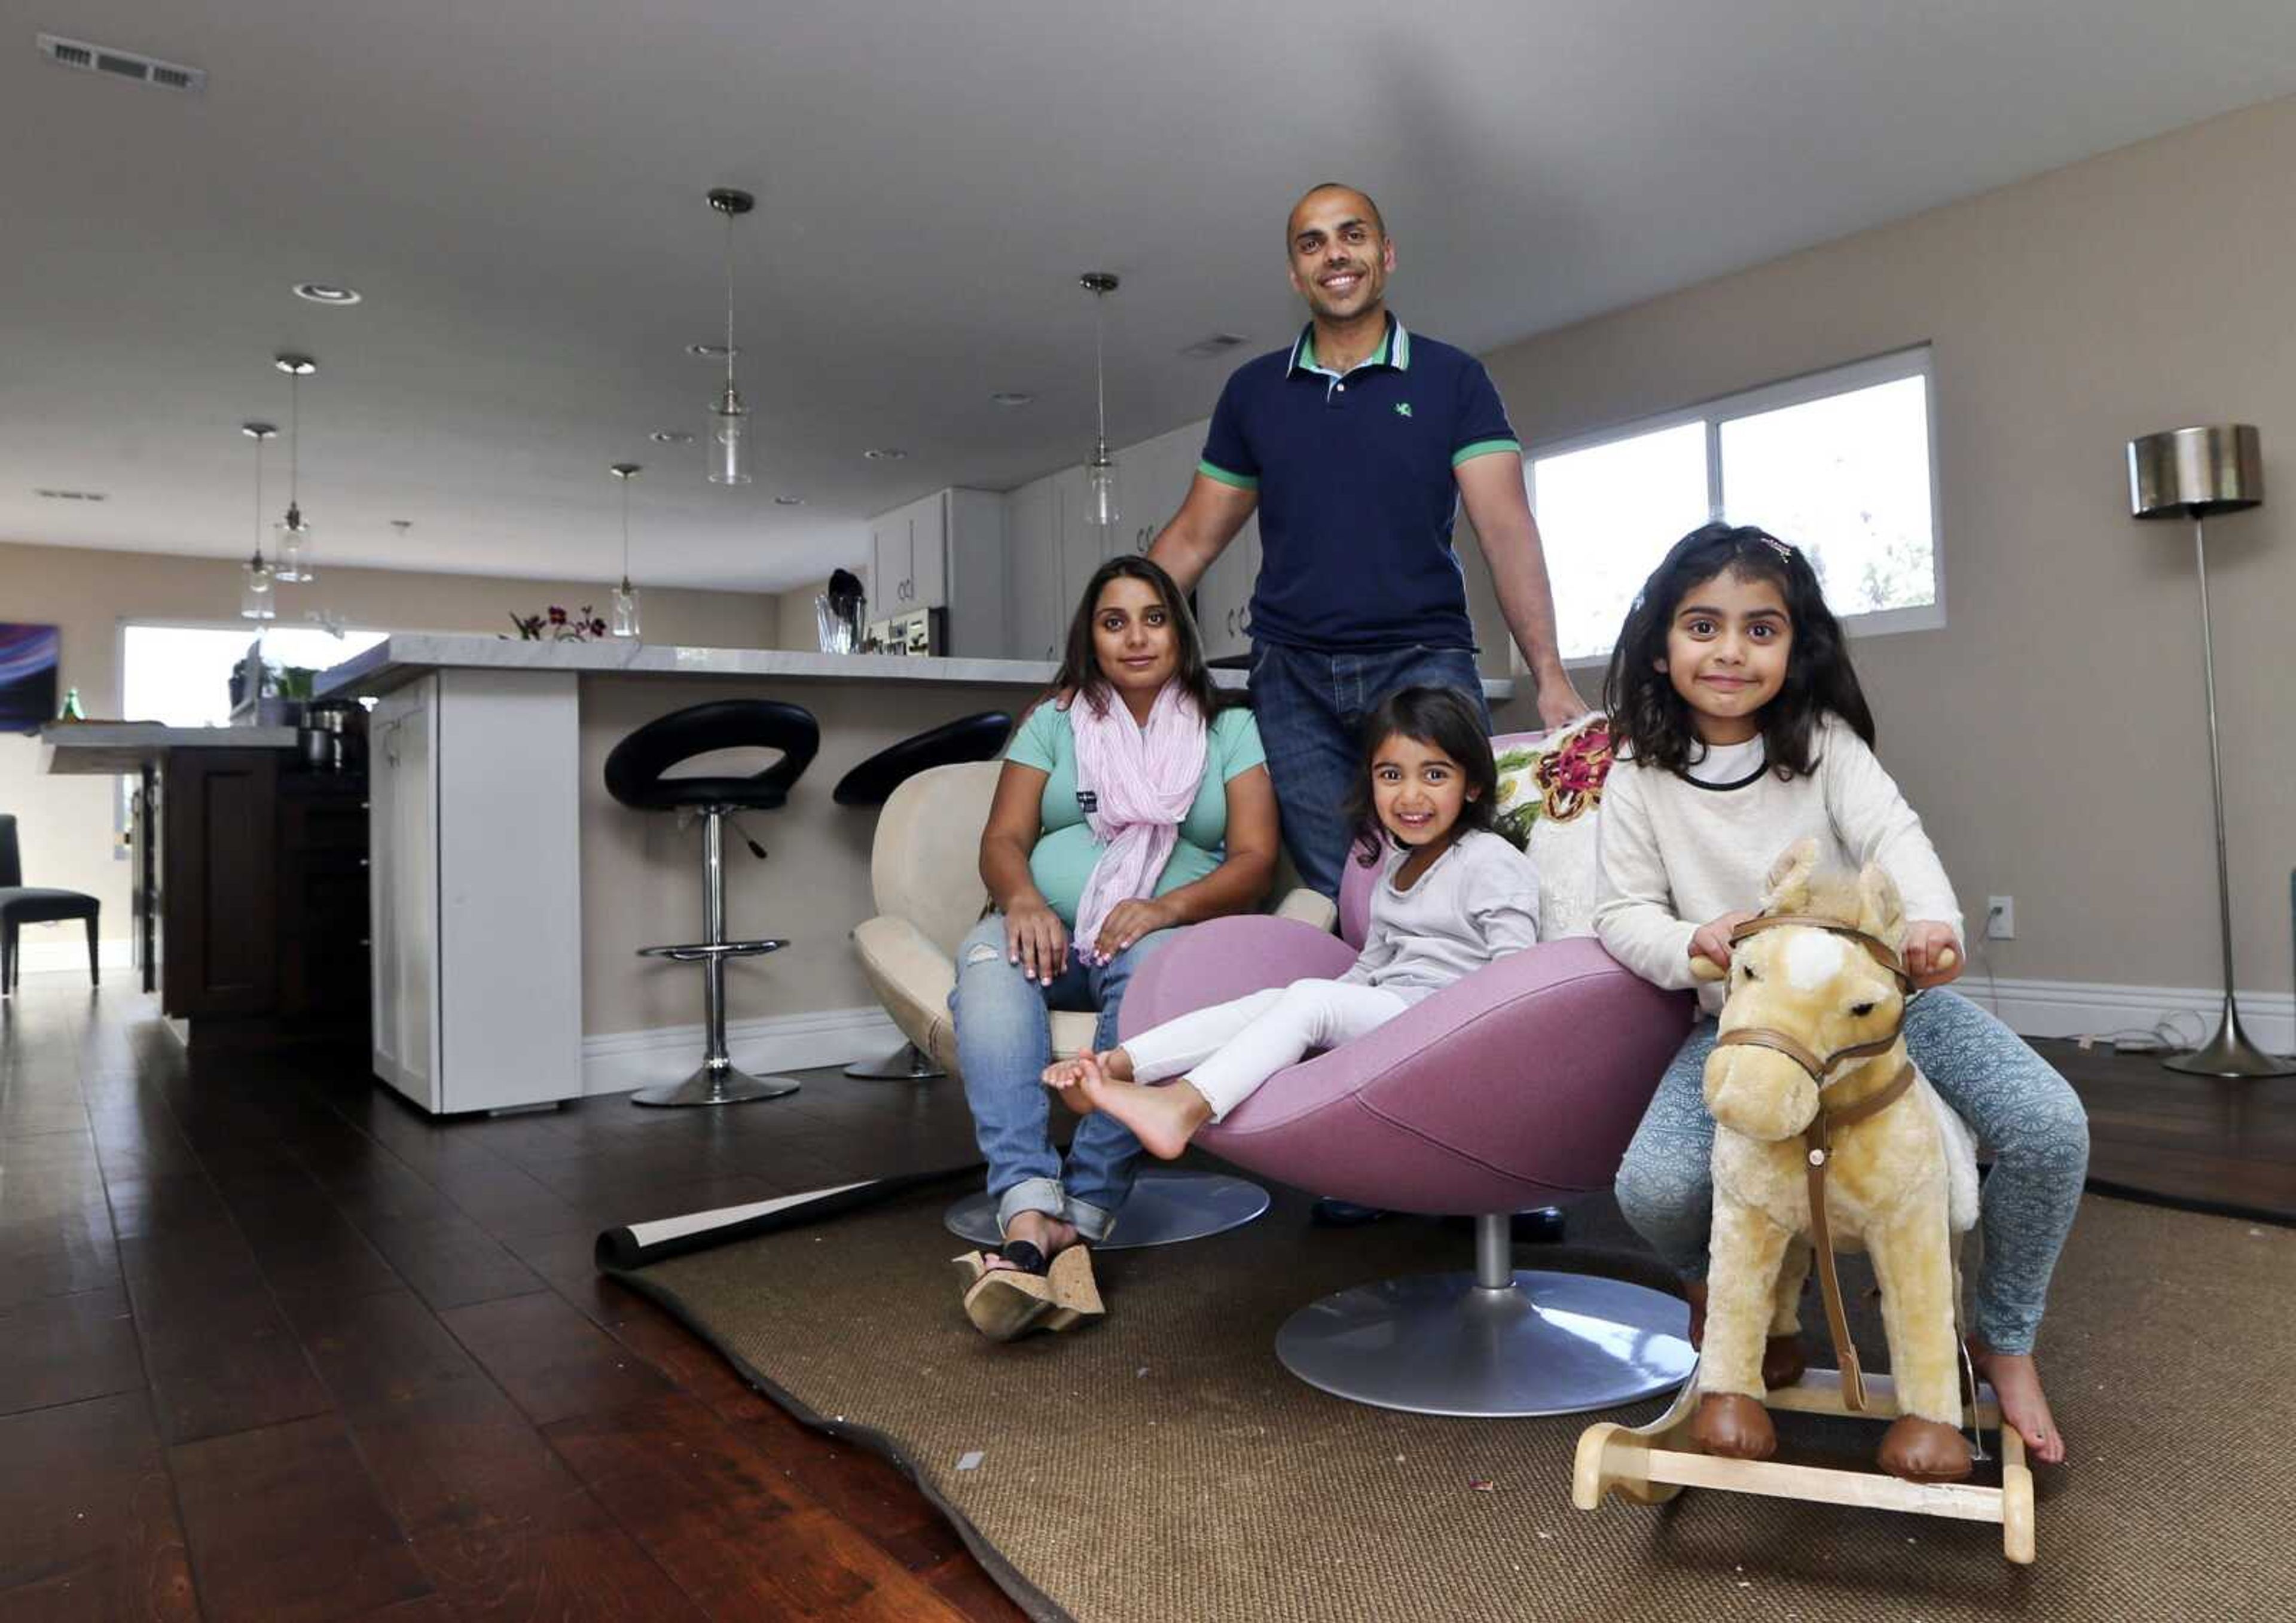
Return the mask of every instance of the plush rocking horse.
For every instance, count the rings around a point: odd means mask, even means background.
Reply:
[[[1761,914],[1733,931],[1728,996],[1704,1075],[1704,1097],[1717,1124],[1707,1314],[1699,1368],[1670,1413],[1639,1430],[1598,1424],[1581,1437],[1573,1499],[1589,1510],[1613,1487],[1654,1502],[1690,1484],[2001,1521],[2011,1560],[2033,1557],[2030,1481],[2014,1431],[2003,1430],[2003,1488],[1948,1488],[1971,1473],[1975,1455],[1964,1433],[1955,1246],[1977,1216],[1974,1142],[1907,1058],[1902,1030],[1912,985],[1899,955],[1906,926],[1897,887],[1876,865],[1854,876],[1817,874],[1816,842],[1803,840],[1774,866]],[[1768,1406],[1894,1417],[1879,1447],[1877,1463],[1905,1488],[1865,1474],[1766,1463],[1776,1447]],[[1879,1283],[1893,1375],[1866,1377],[1850,1341],[1833,1252],[1854,1245],[1869,1251]],[[1814,1266],[1840,1370],[1800,1372],[1796,1344],[1802,1286]],[[1980,1392],[1972,1420],[1998,1427],[1997,1407]],[[1780,1389],[1765,1386],[1766,1352]]]

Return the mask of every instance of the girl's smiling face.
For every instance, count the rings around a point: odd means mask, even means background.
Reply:
[[[1668,629],[1666,656],[1660,666],[1690,709],[1698,735],[1709,745],[1727,745],[1746,742],[1760,733],[1760,712],[1783,689],[1789,666],[1793,633],[1786,602],[1776,586],[1766,579],[1746,579],[1727,570],[1685,592]]]
[[[1445,839],[1455,827],[1469,799],[1466,775],[1452,758],[1431,743],[1391,733],[1374,750],[1371,768],[1372,801],[1380,822],[1396,840],[1411,848],[1423,848]]]

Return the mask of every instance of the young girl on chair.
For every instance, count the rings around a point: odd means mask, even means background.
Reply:
[[[1597,934],[1613,956],[1665,988],[1691,988],[1694,957],[1727,968],[1731,930],[1753,916],[1771,859],[1796,839],[1815,837],[1822,857],[1851,869],[1879,861],[1901,889],[1909,925],[1903,957],[1918,988],[1940,988],[1958,974],[1963,958],[1960,906],[1921,824],[1873,754],[1874,721],[1817,578],[1801,552],[1757,529],[1711,523],[1683,538],[1652,575],[1630,611],[1608,671],[1605,699],[1619,753],[1602,808]],[[1982,1197],[1983,1272],[1971,1325],[1971,1351],[2034,1457],[2054,1463],[2065,1456],[2031,1357],[2049,1281],[2081,1193],[2088,1147],[2085,1113],[2069,1085],[1999,1021],[1958,994],[1931,988],[1913,1002],[1904,1029],[1913,1060],[1997,1158]],[[1702,990],[1703,1014],[1661,1082],[1619,1171],[1616,1193],[1629,1221],[1686,1280],[1695,1317],[1702,1312],[1711,1206],[1710,1159],[1714,1129],[1701,1091],[1721,988]],[[1779,1385],[1798,1365],[1797,1348],[1775,1345],[1765,1378]]]
[[[1081,1113],[1103,1110],[1132,1130],[1151,1154],[1174,1159],[1205,1122],[1221,1120],[1271,1076],[1315,1049],[1331,1048],[1372,1031],[1435,991],[1537,939],[1538,881],[1530,860],[1493,829],[1497,788],[1496,766],[1480,717],[1467,697],[1452,688],[1418,685],[1391,694],[1365,721],[1363,766],[1350,809],[1360,836],[1357,860],[1382,864],[1362,953],[1338,980],[1307,980],[1194,1012],[1097,1053],[1087,1053],[1047,1067],[1043,1078]]]

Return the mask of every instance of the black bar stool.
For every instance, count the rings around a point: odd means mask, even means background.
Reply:
[[[800,1085],[787,1077],[751,1077],[732,1065],[724,1030],[726,959],[766,954],[788,945],[783,939],[726,940],[722,840],[724,819],[743,810],[778,810],[817,751],[820,733],[813,714],[799,706],[773,701],[737,700],[703,703],[659,717],[627,735],[611,752],[604,766],[605,786],[619,802],[643,810],[693,810],[703,820],[704,942],[641,948],[641,955],[701,963],[704,971],[706,1052],[701,1066],[682,1084],[637,1090],[633,1102],[656,1106],[712,1105],[781,1097],[797,1091]],[[681,762],[714,751],[746,748],[778,750],[781,758],[767,769],[747,777],[662,775]]]
[[[832,792],[833,801],[843,806],[882,807],[899,784],[917,773],[932,767],[992,759],[999,753],[1013,725],[1013,717],[1000,710],[966,716],[899,742],[857,764],[839,781]],[[847,1065],[844,1075],[859,1079],[924,1081],[942,1078],[947,1074],[912,1041],[889,1056]]]

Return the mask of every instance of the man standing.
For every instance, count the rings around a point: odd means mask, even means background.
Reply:
[[[1359,769],[1357,727],[1387,693],[1418,683],[1458,685],[1483,702],[1463,576],[1451,544],[1455,514],[1462,499],[1492,572],[1501,610],[1537,683],[1539,717],[1552,726],[1586,710],[1559,659],[1547,573],[1522,479],[1521,447],[1484,367],[1461,350],[1406,332],[1383,302],[1396,252],[1373,201],[1357,190],[1328,183],[1311,189],[1292,209],[1286,227],[1291,281],[1312,318],[1292,346],[1249,361],[1230,377],[1213,416],[1198,474],[1182,508],[1158,537],[1149,554],[1188,590],[1258,508],[1264,559],[1250,604],[1251,692],[1290,850],[1306,883],[1335,898],[1351,835],[1341,813]]]

